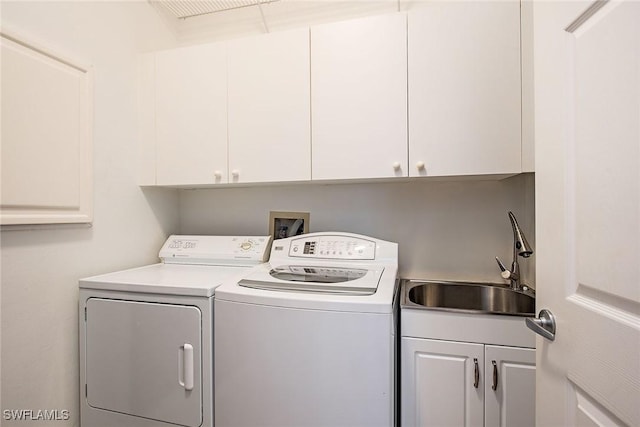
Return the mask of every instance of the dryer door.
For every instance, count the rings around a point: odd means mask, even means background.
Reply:
[[[92,407],[190,427],[200,426],[202,422],[201,339],[201,313],[198,307],[96,298],[90,298],[87,302],[86,337],[86,362],[87,402]]]

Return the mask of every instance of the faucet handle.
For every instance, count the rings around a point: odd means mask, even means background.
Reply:
[[[507,269],[500,259],[496,256],[495,258],[499,267],[501,271],[501,277],[505,279],[510,279],[512,276],[512,272]]]

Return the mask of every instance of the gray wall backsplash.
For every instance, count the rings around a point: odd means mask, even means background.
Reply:
[[[399,182],[381,182],[326,184],[311,183],[211,189],[180,190],[180,234],[267,235],[269,231],[269,211],[301,211],[310,213],[309,231],[340,231],[357,233],[399,243],[399,276],[405,278],[504,282],[494,258],[498,255],[506,265],[511,263],[513,238],[507,211],[513,211],[528,240],[535,249],[534,174],[524,174],[497,181],[458,180],[450,181],[418,180]],[[531,258],[519,260],[525,282],[535,287],[535,253]]]

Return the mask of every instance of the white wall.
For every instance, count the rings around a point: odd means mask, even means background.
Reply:
[[[407,278],[491,281],[502,281],[494,256],[499,256],[507,266],[511,263],[513,236],[507,212],[513,210],[528,240],[535,248],[534,211],[534,175],[526,174],[499,181],[442,181],[422,180],[394,183],[336,184],[309,184],[200,190],[180,190],[180,231],[186,234],[268,234],[269,211],[297,211],[310,212],[310,231],[345,231],[363,234],[399,243],[400,277]],[[527,260],[518,258],[526,282],[534,284],[535,255]]]
[[[157,261],[157,252],[167,234],[177,230],[178,200],[176,190],[141,190],[136,184],[136,124],[137,52],[169,47],[175,44],[174,38],[147,2],[60,2],[2,1],[1,6],[2,26],[94,67],[94,221],[92,226],[53,227],[28,230],[3,229],[1,236],[1,374],[2,409],[65,409],[70,411],[70,420],[51,423],[58,426],[79,425],[79,401],[77,283],[81,277]],[[12,422],[1,420],[3,426],[50,425],[45,422]]]

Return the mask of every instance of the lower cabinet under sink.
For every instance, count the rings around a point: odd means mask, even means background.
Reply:
[[[509,426],[518,427],[535,426],[535,335],[525,327],[525,317],[492,314],[458,313],[420,308],[401,305],[401,332],[400,425],[405,427],[452,426]]]

